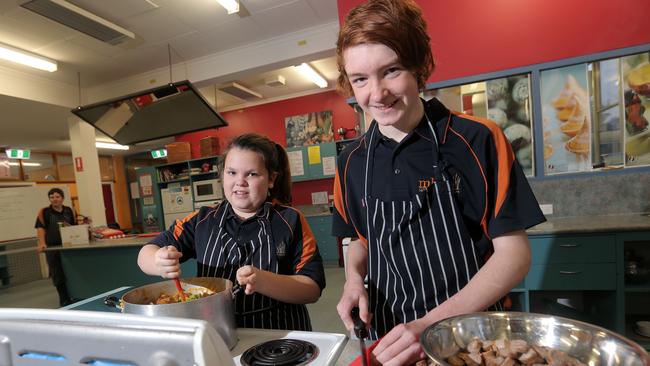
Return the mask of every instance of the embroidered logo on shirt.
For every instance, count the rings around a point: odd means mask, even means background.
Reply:
[[[418,180],[418,191],[421,192],[425,191],[432,185],[430,184],[434,184],[436,181],[434,177],[429,178],[431,179],[425,180]]]
[[[283,240],[276,245],[276,255],[278,258],[282,258],[286,256],[286,246]]]

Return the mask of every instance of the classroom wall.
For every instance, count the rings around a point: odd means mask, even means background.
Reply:
[[[355,111],[346,103],[346,99],[335,91],[329,91],[321,93],[290,99],[222,113],[222,115],[229,125],[223,128],[206,130],[175,136],[176,141],[186,141],[191,143],[192,157],[196,158],[200,157],[200,139],[209,136],[216,136],[220,142],[221,152],[226,147],[229,140],[234,136],[245,133],[254,132],[265,135],[281,145],[286,146],[284,118],[291,116],[311,112],[330,110],[333,116],[333,130],[336,131],[340,127],[353,128],[356,122]],[[327,191],[330,195],[332,192],[333,179],[322,179],[320,180],[294,183],[292,192],[295,205],[311,204],[311,192]],[[335,139],[340,139],[335,133]]]
[[[521,1],[501,0],[481,1],[465,0],[443,1],[415,0],[421,7],[427,22],[433,54],[437,64],[436,69],[429,81],[440,81],[557,60],[638,45],[650,43],[650,33],[647,25],[650,12],[650,0],[595,1],[591,0],[529,0]],[[362,0],[337,0],[340,24],[351,8],[363,2]]]

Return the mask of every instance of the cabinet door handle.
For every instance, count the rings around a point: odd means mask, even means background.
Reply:
[[[573,275],[580,274],[583,272],[581,271],[566,271],[560,270],[559,272],[560,274],[569,275]]]
[[[579,244],[561,244],[558,246],[562,247],[567,248],[572,248],[582,246]]]

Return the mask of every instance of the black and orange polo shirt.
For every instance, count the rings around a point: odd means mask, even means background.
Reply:
[[[153,239],[151,243],[160,246],[173,245],[183,254],[181,262],[194,257],[197,261],[197,275],[203,277],[218,277],[236,281],[236,272],[241,266],[250,265],[263,270],[285,275],[304,275],[314,280],[322,291],[326,286],[323,266],[314,235],[302,213],[292,207],[266,202],[255,215],[245,220],[240,219],[234,212],[230,204],[225,201],[214,207],[204,207],[181,220],[177,220],[169,229]],[[305,305],[284,303],[257,293],[246,295],[240,290],[235,299],[235,310],[236,320],[239,327],[278,329],[311,330],[310,319]]]
[[[451,181],[455,197],[461,209],[463,218],[473,240],[482,248],[489,250],[491,239],[510,232],[528,228],[546,220],[521,168],[515,159],[511,146],[499,127],[491,121],[450,111],[435,98],[424,103],[426,113],[434,127],[439,140],[440,158]],[[425,188],[433,176],[433,150],[435,146],[434,136],[428,126],[427,120],[424,116],[419,125],[399,143],[379,133],[375,134],[373,161],[374,167],[370,194],[385,201],[410,200],[421,188]],[[366,216],[362,200],[364,192],[364,178],[369,134],[364,134],[354,142],[347,145],[338,157],[334,189],[334,212],[332,234],[339,237],[359,237],[365,241],[366,235]]]

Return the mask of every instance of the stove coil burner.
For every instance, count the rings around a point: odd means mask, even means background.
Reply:
[[[316,358],[318,354],[318,348],[312,343],[305,341],[293,339],[278,339],[261,343],[246,350],[241,356],[240,361],[243,365],[250,366],[265,366],[269,365],[286,366],[298,366],[307,364]]]

